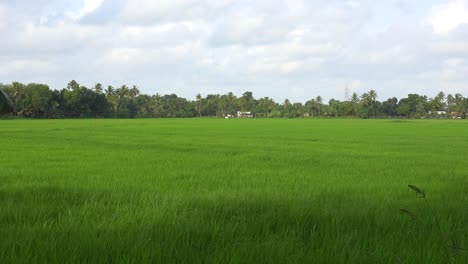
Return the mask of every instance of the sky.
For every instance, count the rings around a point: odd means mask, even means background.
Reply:
[[[345,99],[346,89],[360,94],[371,89],[376,90],[381,100],[395,96],[401,98],[412,92],[433,96],[440,91],[468,95],[468,0],[208,0],[0,0],[0,83],[9,83],[13,81],[47,83],[54,89],[62,89],[72,79],[89,87],[99,82],[105,85],[137,85],[143,93],[175,94],[191,99],[197,94],[227,93],[231,91],[240,96],[245,91],[252,91],[256,98],[267,96],[279,101],[286,99],[304,102],[319,95],[325,98]]]

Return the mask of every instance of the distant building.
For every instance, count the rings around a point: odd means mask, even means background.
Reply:
[[[244,112],[238,111],[237,114],[237,118],[254,118],[254,116],[252,112]]]
[[[447,118],[447,112],[445,111],[429,111],[428,114],[429,117],[432,118]]]
[[[453,119],[461,119],[462,117],[462,113],[460,112],[451,112],[451,115]]]
[[[14,107],[14,103],[13,102],[2,88],[0,88],[0,114],[8,113],[13,111]]]

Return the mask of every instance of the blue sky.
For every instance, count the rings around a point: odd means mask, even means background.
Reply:
[[[0,31],[4,39],[0,42],[0,82],[7,83],[14,81],[47,83],[53,88],[63,88],[69,80],[74,79],[84,85],[91,86],[97,82],[114,85],[136,84],[146,93],[174,93],[189,98],[200,94],[252,91],[256,97],[270,96],[279,101],[288,98],[295,101],[305,101],[318,95],[328,98],[343,99],[346,87],[359,93],[375,88],[381,100],[393,96],[402,97],[409,93],[421,93],[433,96],[440,90],[468,95],[468,0],[406,0],[373,1],[368,0],[185,0],[0,0]]]

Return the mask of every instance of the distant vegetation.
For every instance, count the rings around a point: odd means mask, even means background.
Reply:
[[[372,90],[361,95],[354,93],[347,100],[343,101],[332,99],[325,103],[320,95],[303,103],[298,102],[294,103],[287,99],[283,102],[279,103],[268,97],[258,99],[254,98],[252,92],[245,92],[242,96],[238,97],[232,93],[222,95],[218,94],[210,94],[205,97],[199,95],[193,100],[182,98],[174,94],[166,95],[153,95],[141,94],[137,86],[130,87],[125,85],[118,88],[110,86],[105,87],[99,83],[90,88],[81,85],[75,81],[71,81],[66,88],[59,90],[51,90],[48,85],[31,83],[26,85],[16,82],[6,85],[0,84],[1,88],[7,93],[14,103],[14,110],[9,116],[36,118],[147,118],[170,117],[223,117],[229,114],[234,114],[238,111],[250,111],[257,117],[266,118],[329,117],[389,118],[465,118],[468,107],[468,99],[461,94],[447,95],[441,92],[433,97],[416,94],[410,94],[405,98],[398,99],[394,97],[383,101],[379,101],[376,91]]]

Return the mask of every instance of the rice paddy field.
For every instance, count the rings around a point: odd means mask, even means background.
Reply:
[[[151,119],[143,120],[0,120],[0,263],[113,263],[117,262],[188,263],[468,263],[468,122],[461,120],[387,120],[271,119],[232,120],[216,119]],[[417,198],[417,194],[408,184],[424,189],[425,198]]]

